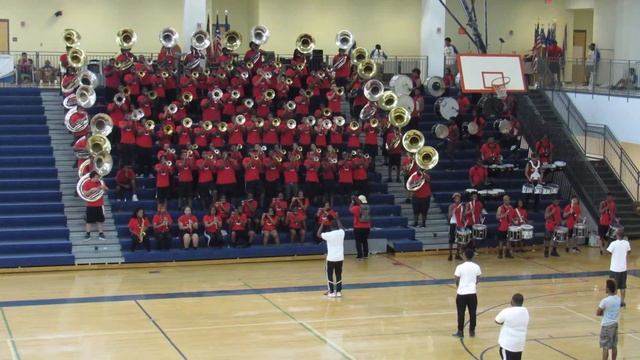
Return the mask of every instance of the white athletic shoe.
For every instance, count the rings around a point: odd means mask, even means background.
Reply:
[[[327,296],[330,298],[334,298],[336,297],[336,293],[329,293]]]
[[[334,295],[337,297],[342,297],[342,293],[340,292],[338,292]]]

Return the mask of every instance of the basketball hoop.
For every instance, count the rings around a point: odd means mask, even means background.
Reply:
[[[507,88],[506,86],[510,83],[511,79],[510,77],[506,76],[501,76],[503,77],[498,77],[491,81],[491,85],[496,93],[496,97],[500,99],[505,99],[507,96]]]

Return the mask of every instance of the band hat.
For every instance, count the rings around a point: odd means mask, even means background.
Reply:
[[[367,204],[367,198],[363,195],[362,195],[358,196],[358,198],[359,202],[363,204]]]

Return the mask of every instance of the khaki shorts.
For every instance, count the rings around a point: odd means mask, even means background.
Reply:
[[[617,347],[618,337],[618,323],[615,324],[601,327],[600,340],[599,339],[600,344],[600,348],[605,349],[612,349]]]

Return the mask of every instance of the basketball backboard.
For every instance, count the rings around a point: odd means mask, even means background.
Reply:
[[[460,76],[460,85],[463,93],[491,93],[495,92],[494,86],[499,85],[505,85],[507,92],[526,92],[527,88],[524,76],[524,68],[523,63],[520,57],[516,55],[490,54],[462,54],[458,56],[457,63]]]

